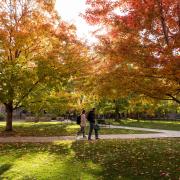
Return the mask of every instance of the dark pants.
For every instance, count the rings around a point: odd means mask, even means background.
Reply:
[[[94,129],[95,133],[95,137],[97,140],[98,136],[98,130],[93,127],[95,127],[95,123],[90,123],[89,132],[88,139],[91,139],[91,137],[93,129]]]
[[[80,129],[77,133],[77,135],[81,134],[82,132],[84,138],[85,136],[85,127],[80,126],[82,127]]]

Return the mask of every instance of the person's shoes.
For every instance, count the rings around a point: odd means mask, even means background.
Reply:
[[[97,137],[96,140],[99,140],[101,138]]]
[[[93,140],[88,138],[88,141],[92,141]]]

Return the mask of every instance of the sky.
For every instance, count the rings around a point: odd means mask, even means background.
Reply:
[[[79,16],[80,13],[84,13],[86,8],[86,3],[85,5],[86,0],[56,0],[56,9],[63,20],[67,21],[67,22],[75,24],[77,28],[77,33],[78,37],[88,41],[92,43],[97,41],[95,37],[94,38],[90,32],[91,32],[96,29],[93,27],[87,24],[87,23],[83,18]]]

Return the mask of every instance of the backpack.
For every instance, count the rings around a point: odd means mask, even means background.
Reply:
[[[80,125],[81,121],[81,116],[79,116],[81,115],[77,116],[76,123]]]

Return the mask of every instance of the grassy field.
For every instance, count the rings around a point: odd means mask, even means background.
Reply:
[[[163,121],[151,120],[153,121],[149,120],[144,120],[136,121],[138,120],[133,120],[127,119],[129,120],[122,120],[118,122],[116,122],[113,120],[107,120],[107,122],[109,122],[111,124],[124,126],[137,127],[147,128],[160,129],[171,130],[175,130],[180,131],[180,121]]]
[[[8,133],[4,132],[5,127],[5,123],[0,123],[0,136],[63,136],[76,135],[76,134],[79,129],[79,125],[73,124],[68,124],[56,122],[38,122],[40,123],[24,122],[26,123],[15,122],[14,124],[13,122],[14,128],[14,132],[10,133]],[[116,129],[104,128],[100,128],[102,129],[98,132],[101,134],[138,134],[147,133],[151,133],[153,132],[145,131],[130,130],[120,129]],[[86,135],[88,132],[88,128],[90,127],[87,127],[86,130]]]
[[[19,179],[54,180],[81,180],[79,179],[88,180],[113,180],[122,179],[128,180],[135,179],[139,180],[143,179],[146,180],[169,179],[178,180],[180,176],[179,162],[180,160],[180,139],[173,138],[175,139],[167,139],[129,140],[103,140],[90,142],[84,141],[63,141],[52,144],[0,144],[0,179],[11,179],[15,180]]]

